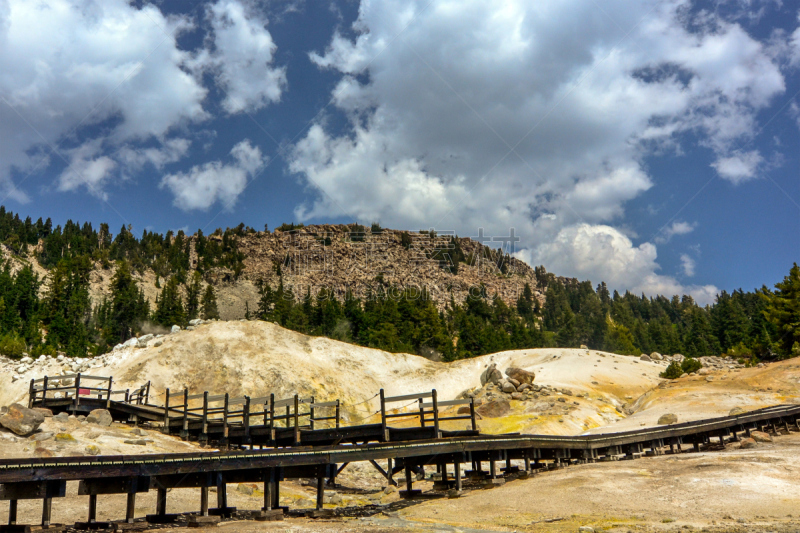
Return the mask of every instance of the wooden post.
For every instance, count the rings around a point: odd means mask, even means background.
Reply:
[[[338,430],[340,427],[340,400],[338,399],[336,401],[335,410],[336,426],[335,426]]]
[[[490,462],[490,475],[491,479],[495,479],[496,477],[496,462],[494,458],[492,457],[489,462]]]
[[[250,448],[252,451],[252,447],[250,435],[250,397],[245,395],[245,402],[243,408],[243,422],[245,434],[244,435],[244,444],[250,444]]]
[[[299,396],[295,393],[294,400],[294,441],[295,445],[300,444],[299,416]]]
[[[159,487],[157,490],[157,505],[156,514],[160,516],[166,515],[167,493],[167,489]]]
[[[470,405],[469,403],[470,411],[471,423],[472,427],[472,431],[477,431],[476,416],[475,409],[474,398],[470,398]]]
[[[274,473],[274,469],[270,468],[266,468],[263,473],[264,489],[264,506],[261,510],[268,511],[272,510],[273,504]]]
[[[78,373],[75,380],[75,394],[73,404],[73,414],[77,413],[77,409],[79,405],[80,387],[81,375],[82,374]]]
[[[133,523],[135,516],[135,506],[136,492],[132,491],[127,494],[126,511],[126,523]]]
[[[203,396],[203,403],[202,426],[201,433],[199,437],[199,440],[202,445],[206,444],[208,440],[208,391],[204,391]]]
[[[315,408],[313,407],[315,399],[312,395],[311,399],[309,415],[310,425],[310,429],[314,431],[314,426]]]
[[[389,439],[387,428],[386,417],[386,409],[384,389],[380,389],[379,395],[380,397],[381,424],[381,437],[384,442],[388,441]]]
[[[229,394],[225,393],[224,397],[223,414],[223,436],[222,441],[223,447],[228,447],[228,437],[229,433],[228,422],[229,398]]]
[[[270,417],[269,426],[269,440],[273,441],[275,437],[275,433],[274,429],[275,425],[275,398],[274,393],[270,393],[269,402]]]
[[[32,408],[33,406],[34,399],[35,393],[35,385],[34,383],[35,381],[32,377],[30,381],[29,392],[29,401],[28,408]]]
[[[201,516],[209,516],[208,505],[208,496],[209,490],[208,486],[204,486],[200,488],[201,492]]]
[[[97,507],[97,494],[90,494],[89,496],[88,523],[96,523]]]
[[[390,485],[396,485],[396,482],[392,479],[393,473],[393,462],[392,458],[388,458],[387,463],[387,475],[388,481]]]
[[[317,483],[316,506],[316,510],[322,510],[324,501],[324,477],[318,472]]]
[[[217,472],[217,507],[223,515],[227,509],[227,489],[226,484],[224,481],[222,472]]]
[[[149,396],[151,384],[151,381],[148,381],[147,384],[143,403],[146,405],[149,403]],[[140,406],[142,404],[141,399],[139,402]]]
[[[108,387],[106,392],[107,394],[106,408],[109,409],[111,406],[111,397],[113,378],[109,376],[108,381]]]
[[[43,499],[42,523],[42,527],[45,528],[50,526],[51,520],[52,502],[52,498],[47,498],[47,497]]]
[[[41,406],[44,407],[46,406],[46,400],[48,385],[48,376],[44,376],[43,381],[43,388],[42,393]],[[35,388],[34,390],[34,395],[35,393]]]
[[[439,425],[438,402],[437,397],[437,392],[434,388],[432,391],[432,398],[434,421],[434,438],[440,438]]]
[[[16,525],[17,520],[18,502],[17,500],[9,500],[9,516],[8,525]]]
[[[426,427],[423,404],[423,399],[419,397],[418,402],[419,415],[421,427]]]
[[[405,467],[406,489],[409,496],[411,495],[413,485],[410,465],[406,464]]]
[[[456,491],[461,491],[462,489],[461,470],[461,466],[460,462],[456,461],[454,465],[455,487]]]
[[[164,423],[163,433],[169,434],[169,417],[170,389],[166,388],[165,394],[164,411],[164,420],[163,425]]]
[[[183,421],[181,435],[182,440],[188,440],[188,388],[185,388],[184,393],[183,417]]]
[[[125,398],[124,402],[127,404],[131,403],[130,402],[130,390],[128,389],[126,389],[125,394]]]

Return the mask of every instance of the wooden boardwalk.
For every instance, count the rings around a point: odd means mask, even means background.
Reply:
[[[281,400],[257,401],[266,411],[257,411],[260,423],[255,425],[245,403],[227,401],[227,412],[215,413],[209,393],[203,393],[200,412],[189,406],[192,399],[176,405],[153,406],[149,402],[149,385],[132,393],[117,393],[121,399],[115,401],[110,378],[96,378],[101,385],[82,392],[71,384],[74,395],[60,398],[47,398],[47,391],[56,394],[43,382],[31,383],[31,406],[44,405],[57,411],[84,412],[104,405],[117,420],[160,422],[169,433],[199,440],[205,434],[210,442],[226,442],[235,451],[215,451],[175,454],[0,460],[0,500],[10,501],[9,522],[0,531],[29,531],[31,527],[15,524],[18,499],[42,499],[42,526],[52,530],[51,499],[65,496],[67,481],[79,481],[79,494],[89,496],[89,519],[75,527],[90,529],[121,529],[176,520],[176,516],[166,513],[167,492],[174,488],[199,488],[199,510],[189,521],[197,525],[215,520],[214,516],[230,516],[234,510],[227,505],[226,484],[257,481],[264,484],[264,505],[251,516],[263,520],[280,519],[287,509],[280,507],[280,482],[286,479],[317,478],[317,504],[312,513],[323,513],[323,490],[349,462],[369,461],[393,483],[395,474],[404,473],[406,488],[400,494],[413,498],[414,469],[434,464],[440,473],[438,488],[459,495],[462,487],[462,464],[471,469],[465,474],[490,486],[502,482],[504,476],[528,476],[542,469],[603,460],[636,459],[642,456],[720,448],[755,429],[778,435],[800,430],[800,405],[770,407],[737,415],[610,434],[575,436],[521,435],[481,435],[477,431],[445,432],[438,425],[449,418],[474,420],[474,406],[470,403],[470,415],[442,418],[438,408],[454,406],[437,400],[436,391],[388,398],[381,395],[381,424],[342,427],[339,418],[324,421],[335,427],[319,428],[315,401],[290,398],[288,416]],[[96,522],[98,494],[128,494],[127,516],[116,524]],[[142,521],[134,516],[136,494],[153,489],[158,492],[156,512]],[[395,429],[386,423],[401,416],[418,418],[420,427]],[[416,411],[396,411],[386,406],[409,401],[416,403]],[[209,507],[209,487],[216,487],[217,507]],[[216,417],[222,414],[222,432]],[[193,395],[183,390],[183,400]],[[301,424],[303,412],[309,423]],[[275,427],[288,421],[289,427]],[[86,378],[78,379],[81,389]]]

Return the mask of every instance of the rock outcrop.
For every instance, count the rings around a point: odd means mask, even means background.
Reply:
[[[44,421],[45,417],[43,413],[36,410],[27,408],[15,403],[9,406],[7,412],[0,417],[0,425],[20,436],[28,435],[37,430]]]

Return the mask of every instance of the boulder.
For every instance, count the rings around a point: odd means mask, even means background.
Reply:
[[[40,442],[48,440],[54,437],[54,433],[50,432],[41,432],[43,433],[38,433],[29,438],[36,442]]]
[[[773,442],[772,436],[765,432],[757,431],[750,431],[750,438],[757,442],[762,442],[769,443]]]
[[[45,416],[40,412],[15,403],[9,406],[7,412],[0,417],[0,425],[21,436],[28,435],[36,431],[45,420]]]
[[[53,413],[50,409],[44,408],[36,407],[32,409],[42,414],[45,418],[48,418],[53,417]]]
[[[180,331],[181,330],[180,326],[176,325],[173,325],[171,329],[171,333],[176,333]]]
[[[137,345],[138,341],[137,337],[133,337],[124,342],[122,346],[125,347],[132,347]],[[75,370],[75,366],[73,366],[73,370]]]
[[[254,483],[239,483],[237,487],[237,491],[246,495],[252,495],[258,490],[258,486]]]
[[[657,352],[654,352],[650,354],[649,358],[655,361],[660,361],[664,359],[664,358],[661,354]]]
[[[505,372],[508,377],[515,380],[521,384],[533,384],[535,377],[535,373],[519,368],[511,367],[505,370]]]
[[[142,335],[144,336],[138,338],[137,342],[137,346],[141,348],[143,348],[147,346],[148,341],[152,340],[155,336],[152,334],[148,334],[146,335]]]
[[[666,425],[678,423],[678,419],[677,415],[669,413],[671,414],[665,414],[660,417],[657,422],[658,425]]]
[[[516,388],[511,382],[507,381],[502,381],[504,382],[501,382],[502,391],[505,393],[512,393],[516,392]]]
[[[89,416],[86,418],[87,422],[96,424],[102,426],[106,427],[110,426],[113,421],[113,419],[109,411],[104,409],[97,409],[90,412]]]
[[[742,449],[749,449],[757,447],[757,442],[752,438],[745,438],[741,440],[740,447]]]
[[[520,383],[520,382],[515,379],[509,377],[507,380],[509,382],[516,388],[519,388],[521,384]]]
[[[520,401],[525,399],[525,395],[523,393],[517,392],[515,392],[511,394],[511,398],[514,400],[516,400]]]
[[[580,345],[580,349],[588,350],[589,349],[587,345]]]
[[[481,416],[489,418],[495,418],[505,416],[510,410],[510,403],[505,398],[488,402],[475,409]]]
[[[199,319],[193,319],[189,321],[189,325],[192,326],[198,326],[204,323],[204,321],[203,320],[198,318]]]
[[[492,363],[486,369],[480,376],[481,385],[483,386],[488,383],[495,384],[500,383],[503,378],[502,373],[496,368],[496,364]]]
[[[746,413],[746,412],[743,408],[739,407],[735,407],[729,411],[729,416],[738,416]]]
[[[518,391],[520,392],[524,392],[532,390],[532,386],[529,384],[522,384],[518,387]]]
[[[652,362],[652,359],[647,355],[642,355],[640,358],[641,361],[650,362]]]
[[[85,447],[84,451],[86,455],[95,456],[100,455],[101,451],[99,447],[95,445],[89,445]]]

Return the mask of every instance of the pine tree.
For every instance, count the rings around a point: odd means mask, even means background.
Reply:
[[[764,313],[768,321],[777,328],[778,337],[777,341],[780,347],[781,355],[785,357],[791,357],[795,343],[800,343],[800,268],[795,262],[788,276],[775,285],[776,291],[766,294],[768,305]]]
[[[180,292],[180,283],[177,276],[172,276],[165,284],[161,292],[156,301],[156,307],[152,318],[154,322],[163,326],[168,327],[175,325],[185,326],[186,322],[186,314]]]
[[[220,317],[217,305],[217,301],[213,287],[209,284],[206,288],[201,303],[201,318],[205,320],[215,319],[219,319]]]
[[[197,318],[200,311],[201,274],[195,270],[186,286],[186,315],[189,320]]]
[[[131,274],[127,261],[119,261],[117,270],[111,282],[111,300],[108,321],[108,344],[121,343],[133,336],[134,331],[139,328],[150,312],[143,295]]]

